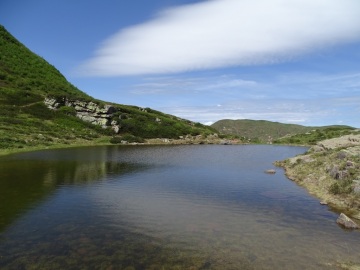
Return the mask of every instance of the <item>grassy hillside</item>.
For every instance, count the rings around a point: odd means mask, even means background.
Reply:
[[[71,144],[89,144],[101,140],[105,142],[110,140],[114,134],[111,129],[105,129],[78,119],[71,111],[66,109],[50,110],[44,104],[45,97],[63,98],[92,102],[102,105],[106,103],[94,99],[78,89],[70,83],[66,79],[57,69],[48,63],[44,59],[33,53],[13,37],[4,27],[0,25],[0,150],[18,148],[27,148]],[[143,109],[133,106],[112,104],[117,108],[117,119],[121,118],[119,137],[125,135],[129,138],[140,140],[144,138],[176,138],[181,135],[191,134],[193,135],[214,133],[214,129],[156,111],[149,108]]]
[[[350,134],[354,128],[346,126],[335,126],[315,127],[311,127],[293,124],[287,124],[262,120],[243,120],[219,120],[211,126],[223,134],[233,134],[249,138],[253,142],[258,142],[265,143],[269,142],[289,144],[310,144],[318,141],[343,135]]]
[[[276,139],[290,134],[305,133],[315,128],[311,127],[307,127],[299,125],[291,124],[283,124],[281,123],[262,120],[228,120],[224,119],[216,122],[211,126],[223,134],[234,134],[242,136],[249,138],[254,141],[266,142],[270,139]]]
[[[336,138],[342,136],[352,134],[356,134],[358,133],[356,129],[352,127],[344,126],[326,126],[324,127],[320,127],[311,131],[304,133],[290,135],[274,140],[274,143],[283,144],[292,144],[309,145],[313,145],[320,141],[328,139]]]
[[[77,99],[90,99],[90,97],[69,83],[61,73],[42,58],[33,53],[18,41],[0,25],[0,46],[1,50],[0,59],[0,85],[1,89],[0,96],[0,101],[2,105],[11,105],[20,106],[29,104],[43,99],[45,95],[62,96],[66,96]]]

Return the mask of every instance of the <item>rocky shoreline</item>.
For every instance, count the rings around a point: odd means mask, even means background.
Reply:
[[[357,225],[360,225],[360,134],[355,134],[322,141],[311,147],[305,154],[284,160],[275,162],[276,165],[284,168],[288,178],[307,189],[309,193],[320,199],[321,203],[327,205],[337,212],[345,214],[353,219]]]

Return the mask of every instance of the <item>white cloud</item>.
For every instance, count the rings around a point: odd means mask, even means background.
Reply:
[[[360,37],[360,0],[210,0],[195,4],[180,6],[160,12],[153,20],[124,29],[106,40],[96,52],[94,57],[86,62],[79,68],[81,73],[85,75],[104,76],[143,74],[170,73],[243,65],[269,64],[288,60],[303,54],[317,49],[355,40]]]
[[[223,119],[242,119],[265,120],[287,123],[291,123],[312,126],[331,125],[340,122],[360,128],[360,123],[358,119],[358,113],[360,101],[360,97],[354,95],[354,97],[329,99],[323,98],[315,100],[310,100],[304,99],[300,100],[284,99],[271,99],[260,101],[251,100],[235,101],[231,103],[223,104],[220,107],[216,105],[212,106],[186,106],[164,107],[155,108],[164,112],[197,122],[206,124]],[[346,108],[355,113],[349,114],[342,112],[342,108]]]
[[[257,84],[255,81],[238,79],[234,79],[226,78],[227,79],[219,80],[215,83],[209,84],[199,89],[201,90],[220,89],[239,88],[250,88],[256,86]]]
[[[205,91],[208,93],[220,91],[222,93],[226,90],[243,89],[253,89],[260,85],[259,83],[253,80],[240,79],[232,75],[221,75],[223,76],[193,77],[171,76],[163,77],[145,78],[142,83],[134,85],[131,91],[134,94],[156,95],[171,94],[199,93]]]

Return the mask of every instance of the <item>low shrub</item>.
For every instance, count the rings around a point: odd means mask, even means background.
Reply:
[[[110,143],[115,144],[119,144],[123,142],[121,141],[125,141],[129,143],[143,143],[144,141],[144,139],[140,137],[129,134],[125,134],[121,136],[117,136],[113,137],[110,139]]]
[[[341,180],[333,183],[329,188],[329,192],[336,195],[339,194],[348,194],[352,192],[353,190],[352,185],[352,181],[350,180]]]
[[[58,112],[71,116],[76,116],[76,111],[74,107],[64,106],[62,106],[62,107],[58,109]]]

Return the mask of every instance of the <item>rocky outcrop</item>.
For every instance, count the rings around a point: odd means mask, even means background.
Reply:
[[[356,220],[360,220],[360,135],[358,130],[354,130],[353,134],[340,137],[319,142],[315,146],[311,147],[307,153],[288,159],[284,161],[276,162],[276,164],[285,168],[286,174],[289,178],[308,189],[310,193],[316,196],[322,201],[328,203],[332,208],[345,213]]]
[[[347,216],[345,214],[341,213],[336,222],[341,225],[348,229],[359,229],[359,226],[351,219]]]
[[[76,116],[84,121],[89,122],[93,124],[98,125],[104,128],[108,128],[111,127],[115,133],[119,133],[120,127],[117,121],[112,121],[113,114],[118,111],[114,106],[106,104],[102,106],[91,101],[90,102],[84,101],[74,100],[70,100],[66,98],[59,99],[47,97],[44,101],[45,104],[49,109],[56,110],[64,106],[75,108]]]
[[[312,147],[313,152],[318,152],[326,150],[336,149],[337,148],[359,146],[360,144],[360,134],[354,134],[356,135],[351,134],[353,135],[346,135],[341,137],[330,139],[325,140],[318,143],[316,146]]]
[[[348,214],[352,218],[360,221],[360,135],[357,130],[353,134],[340,137],[319,142],[317,145],[312,147],[307,153],[276,163],[276,164],[285,168],[286,174],[289,178],[295,181],[300,185],[306,187],[310,193],[316,196],[322,201],[326,202],[333,208]]]

